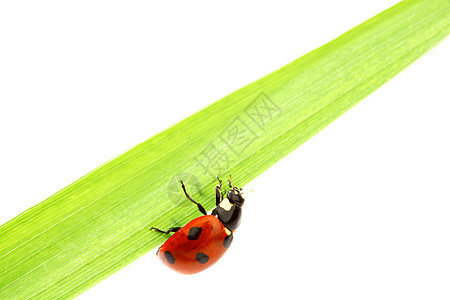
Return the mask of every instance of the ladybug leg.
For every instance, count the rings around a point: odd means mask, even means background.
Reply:
[[[199,203],[194,200],[191,196],[189,196],[186,190],[184,183],[181,181],[180,181],[182,188],[186,197],[192,202],[197,205],[197,206],[199,210],[202,214],[207,215],[207,213],[203,206]]]
[[[211,213],[211,215],[216,216],[217,216],[217,208],[222,200],[223,199],[223,195],[220,190],[220,187],[218,186],[217,185],[215,189],[216,197],[216,206]]]
[[[219,184],[219,185],[215,187],[218,187],[222,195],[222,199],[223,197],[227,192],[227,191],[225,188],[222,192],[222,181],[223,180],[219,179],[219,175],[216,175],[217,180],[218,178]]]
[[[216,197],[216,206],[218,206],[223,199],[223,195],[221,191],[222,187],[222,180],[220,180],[217,174],[217,178],[219,182],[219,185],[216,185],[215,191]]]
[[[219,179],[219,175],[216,175],[216,177],[219,183],[219,186],[218,186],[220,190],[222,187],[222,181],[223,180]]]
[[[223,180],[219,179],[219,175],[216,176],[216,177],[219,182],[219,185],[216,185],[215,189],[216,201],[216,206],[211,213],[211,215],[216,216],[217,216],[217,207],[223,199],[224,192],[222,192],[222,181]],[[226,191],[225,192],[226,194]]]
[[[178,231],[178,230],[182,228],[180,227],[174,227],[170,228],[166,231],[153,227],[151,227],[150,230],[154,230],[160,233],[162,233],[169,234],[169,233]]]

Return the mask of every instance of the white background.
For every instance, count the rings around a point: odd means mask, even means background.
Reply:
[[[94,168],[216,100],[316,48],[392,5],[398,1],[324,0],[288,2],[231,1],[221,4],[196,1],[5,1],[0,4],[0,224],[62,188]],[[194,276],[179,275],[164,267],[151,252],[83,294],[78,299],[231,299],[279,297],[285,299],[449,299],[450,265],[450,172],[449,115],[450,41],[446,40],[380,89],[247,186],[247,197],[243,222],[227,255],[211,269]],[[284,206],[274,206],[273,198],[281,198]]]

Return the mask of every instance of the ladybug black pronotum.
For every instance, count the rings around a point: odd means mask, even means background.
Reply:
[[[211,266],[220,259],[227,250],[233,239],[233,233],[239,225],[241,220],[242,208],[244,201],[241,191],[242,189],[232,185],[231,180],[228,180],[229,190],[222,190],[222,182],[217,175],[219,183],[215,188],[216,202],[216,207],[209,216],[201,204],[193,200],[188,194],[182,180],[180,183],[186,197],[197,206],[199,210],[203,215],[189,222],[183,227],[173,227],[165,231],[154,227],[149,228],[163,234],[175,233],[157,250],[157,255],[165,265],[178,272],[185,274],[193,274],[202,271]]]

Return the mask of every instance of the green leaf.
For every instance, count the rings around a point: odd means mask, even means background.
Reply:
[[[216,182],[215,175],[234,174],[237,185],[242,187],[383,84],[446,37],[450,30],[450,2],[446,0],[413,0],[400,3],[358,26],[327,44],[220,100],[100,167],[0,227],[0,299],[48,299],[71,298],[87,289],[162,243],[165,237],[148,230],[151,225],[166,228],[183,224],[198,214],[184,198],[177,181],[183,179],[192,195],[208,209],[214,207],[214,199],[210,196]]]

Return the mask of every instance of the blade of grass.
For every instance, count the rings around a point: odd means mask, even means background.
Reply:
[[[177,181],[183,178],[192,195],[208,209],[213,208],[214,202],[209,193],[215,184],[214,174],[235,174],[237,184],[244,185],[254,178],[391,78],[446,37],[450,30],[450,3],[446,0],[413,0],[400,3],[349,31],[336,39],[278,70],[220,100],[100,167],[0,227],[0,299],[49,299],[70,298],[82,292],[163,242],[164,237],[149,231],[149,224],[164,228],[183,224],[197,215],[181,194]]]

